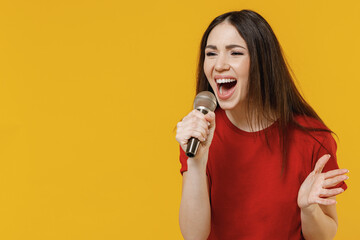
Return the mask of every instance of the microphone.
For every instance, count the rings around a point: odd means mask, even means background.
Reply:
[[[212,93],[208,91],[202,91],[196,95],[194,102],[194,109],[195,109],[199,111],[205,115],[206,114],[210,111],[214,111],[215,110],[217,105],[216,98],[213,93]],[[195,156],[197,152],[200,142],[197,138],[191,137],[188,142],[186,151],[186,155],[191,158]]]

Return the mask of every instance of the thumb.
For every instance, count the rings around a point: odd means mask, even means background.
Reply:
[[[215,113],[211,111],[209,112],[205,115],[205,119],[207,120],[209,125],[209,129],[210,131],[214,131],[215,127]]]
[[[314,168],[314,172],[317,173],[321,173],[326,163],[327,163],[331,156],[330,154],[326,154],[324,155],[317,161],[315,166]]]

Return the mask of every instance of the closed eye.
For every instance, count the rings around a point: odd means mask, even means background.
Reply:
[[[206,53],[206,56],[213,56],[217,55],[213,52],[210,52]]]
[[[230,54],[235,55],[244,55],[244,53],[240,52],[233,52]]]

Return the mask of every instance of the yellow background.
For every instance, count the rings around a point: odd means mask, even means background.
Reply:
[[[178,210],[181,192],[181,177],[179,173],[178,148],[173,130],[176,124],[191,108],[194,94],[196,62],[201,35],[213,18],[220,14],[231,10],[252,9],[263,15],[273,28],[297,77],[299,86],[305,97],[325,121],[339,135],[338,156],[340,166],[350,169],[349,189],[338,198],[339,230],[336,239],[360,239],[359,222],[358,186],[360,181],[359,124],[359,79],[360,1],[266,0],[250,1],[232,0],[170,1],[166,0],[144,1],[111,1],[71,0],[53,1],[1,0],[0,5],[0,239],[87,239],[181,239],[178,223]]]

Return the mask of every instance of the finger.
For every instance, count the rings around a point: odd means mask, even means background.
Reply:
[[[325,179],[331,178],[339,175],[345,174],[349,172],[349,170],[345,169],[338,169],[330,171],[329,171],[325,173],[324,178],[325,176]]]
[[[208,121],[211,121],[215,119],[215,113],[211,111],[209,111],[205,116]]]
[[[330,158],[331,156],[328,154],[326,154],[322,156],[317,162],[314,168],[314,172],[317,173],[321,173],[325,165]]]
[[[209,128],[208,127],[205,120],[203,119],[192,119],[192,120],[188,122],[184,128],[184,130],[191,131],[197,130],[198,131],[202,130],[207,131],[205,130]]]
[[[192,139],[192,137],[197,139],[201,141],[205,141],[207,136],[202,134],[201,132],[197,131],[190,131],[192,132],[187,132],[178,136],[178,139],[180,139],[181,143],[186,143],[188,142],[191,137]]]
[[[323,188],[329,188],[335,186],[341,182],[342,182],[348,179],[349,177],[345,175],[341,175],[339,176],[338,176],[331,178],[325,180],[323,184]]]
[[[187,142],[190,137],[188,133],[188,131],[184,131],[184,130],[181,125],[181,123],[178,123],[176,133],[176,137],[175,137],[177,141],[181,144],[183,144]]]
[[[215,114],[214,112],[210,112],[204,116],[206,117],[205,118],[208,124],[210,130],[211,129],[213,130],[215,127]]]
[[[198,131],[192,130],[185,130],[187,131],[183,130],[185,131],[181,131],[177,133],[176,138],[177,140],[178,138],[178,142],[185,143],[183,142],[187,143],[190,138],[193,137],[198,138],[202,138],[200,133]]]
[[[196,110],[195,109],[194,116],[196,120],[196,121],[200,121],[204,123],[204,126],[208,127],[209,124],[208,123],[207,116],[198,111]]]
[[[335,199],[327,198],[317,198],[315,202],[322,205],[331,205],[336,204],[336,200]]]
[[[318,196],[321,197],[326,197],[326,198],[335,196],[342,193],[343,191],[344,193],[344,189],[342,188],[337,188],[333,189],[324,189],[322,190],[320,195]]]
[[[183,117],[182,121],[186,120],[186,119],[190,118],[193,112],[193,109],[192,111],[188,113],[185,117]]]
[[[182,145],[183,145],[187,144],[188,140],[192,137],[191,136],[190,134],[179,134],[176,136],[176,140]]]
[[[205,123],[203,122],[195,122],[194,121],[190,122],[184,123],[178,127],[177,132],[176,138],[179,139],[183,139],[187,140],[193,137],[197,138],[202,141],[202,139],[207,138],[208,134],[209,134],[209,130]]]
[[[199,110],[193,109],[190,113],[183,118],[182,121],[186,121],[193,118],[197,116],[197,117],[201,117],[203,114],[198,111]]]
[[[195,130],[191,135],[191,136],[196,138],[201,141],[201,142],[206,141],[207,135],[204,129],[199,129],[201,130]]]
[[[193,115],[201,118],[204,118],[205,115],[201,112],[197,110],[194,109],[192,112]]]
[[[182,122],[178,123],[177,127],[179,128],[177,129],[188,130],[194,129],[200,127],[204,128],[208,128],[207,122],[204,117],[205,116],[196,116],[195,114],[191,114],[193,115],[187,117],[186,119],[184,118]]]
[[[191,113],[192,115],[197,117],[197,118],[205,123],[207,127],[212,128],[214,126],[215,122],[215,113],[211,111],[210,111],[206,114],[205,115],[200,112],[196,110],[192,113]]]

